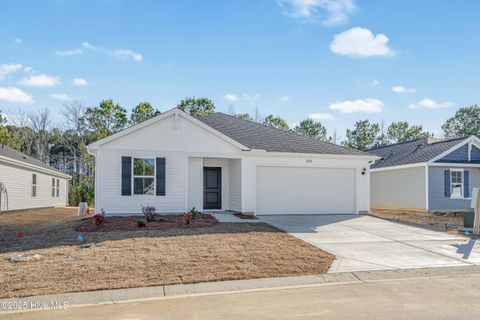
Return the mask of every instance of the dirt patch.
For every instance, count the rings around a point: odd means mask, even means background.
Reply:
[[[437,231],[445,231],[459,234],[458,229],[463,227],[463,213],[456,213],[452,212],[448,213],[431,213],[425,212],[405,211],[383,210],[372,210],[371,215],[381,218],[404,223]]]
[[[259,219],[253,214],[238,213],[234,213],[233,215],[241,219],[250,219],[254,220],[255,219]]]
[[[94,228],[93,224],[90,218],[84,219],[76,229],[77,232],[100,232],[123,231],[155,230],[184,229],[205,227],[209,227],[219,223],[214,217],[209,214],[198,214],[195,218],[191,220],[190,224],[185,224],[182,215],[156,215],[154,221],[148,222],[141,216],[113,217],[107,217],[105,221],[100,228]],[[139,227],[136,222],[143,219],[146,223],[144,227]]]
[[[75,211],[66,209],[50,209],[53,219],[38,218],[47,212],[33,211],[29,213],[0,215],[0,298],[16,297],[82,291],[228,280],[318,274],[326,273],[335,257],[265,223],[217,223],[212,226],[164,230],[115,231],[107,232],[78,232],[74,229],[82,221],[74,216]],[[11,262],[7,259],[15,254],[40,254],[43,259],[18,263]],[[16,231],[20,228],[26,230],[22,239],[17,238]],[[84,241],[77,241],[78,235],[83,235]]]

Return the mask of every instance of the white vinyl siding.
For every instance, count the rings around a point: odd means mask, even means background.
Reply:
[[[195,157],[189,157],[188,160],[188,208],[190,209],[194,207],[199,210],[203,210],[203,158]]]
[[[4,183],[7,189],[8,195],[8,209],[6,195],[2,194],[0,211],[48,207],[63,206],[67,204],[67,196],[68,180],[63,178],[59,178],[59,192],[58,197],[51,197],[51,186],[52,176],[45,173],[2,162],[0,162],[0,182]],[[36,174],[36,185],[35,190],[36,195],[32,197],[33,187],[33,174]]]
[[[426,170],[425,166],[420,166],[411,168],[386,170],[382,171],[371,171],[371,208],[395,209],[397,208],[426,210]]]

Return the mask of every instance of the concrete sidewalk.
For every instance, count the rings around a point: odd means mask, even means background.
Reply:
[[[276,278],[269,278],[213,282],[179,285],[171,285],[151,287],[106,290],[38,296],[22,298],[4,299],[0,300],[0,314],[14,313],[30,311],[40,311],[37,306],[50,306],[52,302],[61,305],[67,301],[68,307],[118,303],[195,296],[214,295],[230,293],[250,292],[314,287],[362,283],[369,283],[405,279],[422,279],[466,275],[480,275],[480,266],[467,266],[465,267],[431,268],[417,269],[349,272],[319,275]],[[3,306],[8,305],[26,305],[35,307],[22,310],[8,310]]]

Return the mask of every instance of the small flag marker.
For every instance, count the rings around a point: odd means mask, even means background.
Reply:
[[[24,232],[20,231],[18,233],[18,238],[23,238],[23,233]]]
[[[84,237],[82,235],[78,235],[77,239],[79,240],[77,241],[84,241]]]

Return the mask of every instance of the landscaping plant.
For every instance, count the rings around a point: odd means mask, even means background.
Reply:
[[[92,222],[95,229],[97,229],[101,227],[105,221],[106,220],[105,216],[102,211],[102,214],[96,214],[93,216],[92,217]]]
[[[191,222],[193,216],[191,212],[188,212],[183,214],[183,220],[186,225],[189,225]]]
[[[139,220],[137,220],[137,227],[141,228],[146,226],[147,225],[147,221],[143,219]]]
[[[192,215],[192,219],[195,219],[199,213],[199,211],[195,208],[197,207],[193,207],[190,211],[190,212]]]
[[[156,211],[156,207],[152,206],[142,206],[142,212],[144,215],[148,223],[149,222],[153,222],[155,219]]]

